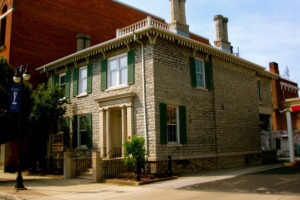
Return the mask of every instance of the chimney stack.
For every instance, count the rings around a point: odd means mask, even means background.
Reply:
[[[84,49],[90,47],[91,41],[90,43],[91,39],[91,36],[86,35],[82,34],[78,34],[76,35],[77,41],[77,51],[83,50]]]
[[[230,53],[232,53],[232,48],[230,43],[228,40],[228,30],[227,26],[228,22],[228,18],[224,17],[221,15],[215,15],[214,18],[216,29],[216,39],[214,42],[216,47],[218,47],[224,51]]]
[[[275,62],[270,62],[269,65],[269,70],[274,73],[279,74],[278,64]]]
[[[189,27],[186,23],[186,19],[185,6],[186,0],[168,0],[170,1],[171,11],[171,21],[169,25],[170,30],[176,33],[184,36],[189,37]]]

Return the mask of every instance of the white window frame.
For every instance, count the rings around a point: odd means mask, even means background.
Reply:
[[[66,82],[63,83],[61,83],[61,79],[62,77],[65,77],[65,79],[66,79],[66,73],[61,73],[61,74],[59,74],[59,85],[60,87],[64,86],[64,92],[65,92]],[[66,80],[65,81],[66,81]]]
[[[169,130],[168,126],[171,125],[175,125],[175,124],[169,124],[167,119],[167,139],[168,144],[180,144],[180,135],[179,130],[180,132],[179,125],[180,125],[179,118],[179,107],[177,106],[167,105],[167,117],[168,119],[168,108],[175,108],[176,110],[176,137],[176,141],[169,141]]]
[[[80,119],[81,117],[85,117],[87,121],[87,116],[85,115],[79,115],[77,118],[78,122],[77,127],[77,144],[78,142],[77,146],[82,148],[86,148],[87,146],[87,144],[82,145],[81,142],[81,131],[83,131],[85,130],[81,130],[80,127]],[[86,138],[87,136],[87,127],[85,131],[85,133],[86,131]],[[86,122],[86,127],[88,126]],[[84,142],[87,143],[87,142],[88,141]]]
[[[124,54],[119,55],[108,59],[108,67],[107,72],[108,70],[107,79],[107,88],[112,88],[122,86],[128,85],[128,53],[124,53]],[[112,87],[111,80],[111,73],[113,72],[117,72],[117,85],[113,86]],[[126,69],[127,70],[126,77],[127,80],[126,83],[121,84],[121,71],[122,69]],[[117,69],[112,71],[111,68],[110,63],[111,65],[111,61],[116,60],[116,58],[118,63],[118,67]],[[124,57],[126,57],[126,67],[120,67],[120,59]]]
[[[87,92],[86,93],[87,89],[87,66],[83,67],[81,67],[79,68],[78,83],[78,92],[79,96],[81,94],[86,94]],[[86,70],[86,78],[82,78],[82,71],[85,70]],[[86,87],[84,89],[83,86],[83,82],[85,82]]]
[[[197,87],[206,88],[206,82],[205,69],[205,65],[204,60],[197,58],[195,58],[195,63],[196,79],[196,85]],[[197,77],[198,73],[199,74],[203,76],[203,85],[198,84]],[[200,61],[202,64],[202,71],[204,72],[201,72],[197,71],[197,61]]]

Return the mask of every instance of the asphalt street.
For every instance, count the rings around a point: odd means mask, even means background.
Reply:
[[[179,189],[186,190],[200,191],[221,192],[247,193],[268,194],[273,194],[296,195],[300,195],[300,165],[295,167],[283,167],[257,173],[249,174],[227,179],[214,181],[206,183],[197,184],[181,188]]]

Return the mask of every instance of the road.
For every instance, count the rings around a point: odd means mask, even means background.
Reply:
[[[236,193],[267,194],[273,194],[296,195],[300,195],[300,165],[295,167],[285,167],[279,168],[257,173],[239,176],[233,178],[198,184],[181,188],[181,190],[203,191],[216,192],[232,192]]]

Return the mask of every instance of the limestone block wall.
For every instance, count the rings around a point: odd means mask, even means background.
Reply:
[[[191,87],[189,57],[193,55],[193,50],[179,45],[179,44],[164,40],[159,38],[154,47],[154,82],[155,104],[155,118],[156,130],[155,134],[156,138],[156,156],[163,159],[170,155],[175,159],[194,158],[205,157],[215,153],[216,149],[215,148],[216,142],[214,124],[213,97],[213,92],[205,89],[199,89]],[[181,105],[186,106],[187,144],[169,145],[171,144],[160,144],[160,120],[159,103],[164,103],[177,106]],[[199,57],[204,56],[199,53]]]
[[[130,50],[134,50],[135,56],[135,84],[115,89],[108,89],[104,91],[101,91],[101,76],[100,72],[101,68],[101,62],[103,58],[102,54],[95,55],[89,58],[89,62],[93,64],[92,93],[81,97],[73,97],[73,71],[74,65],[70,66],[71,74],[70,90],[71,96],[70,101],[72,102],[68,106],[66,115],[71,117],[75,114],[79,115],[81,114],[92,113],[93,148],[104,148],[100,146],[102,138],[100,136],[100,129],[102,126],[99,121],[100,120],[99,103],[94,100],[108,97],[112,97],[118,95],[132,92],[136,94],[133,101],[133,133],[144,137],[144,116],[143,112],[142,73],[142,60],[141,47],[137,42],[130,45]],[[149,140],[154,142],[153,133],[155,132],[154,127],[154,108],[153,103],[154,95],[152,62],[153,50],[152,45],[147,45],[147,40],[144,50],[144,55],[146,78],[145,76],[146,84],[147,99],[146,103],[148,124],[147,124],[149,135]],[[128,50],[125,46],[106,52],[107,59],[108,58],[119,55],[128,51]],[[152,143],[149,143],[149,153],[153,155],[154,149]],[[80,67],[86,65],[86,61],[84,60],[76,64]],[[72,144],[72,124],[70,124],[70,144]]]
[[[232,63],[226,62],[213,56],[213,69],[215,101],[216,124],[217,142],[217,149],[218,153],[240,152],[255,151],[260,150],[259,112],[258,111],[259,103],[258,103],[256,79],[254,70],[243,68]]]

